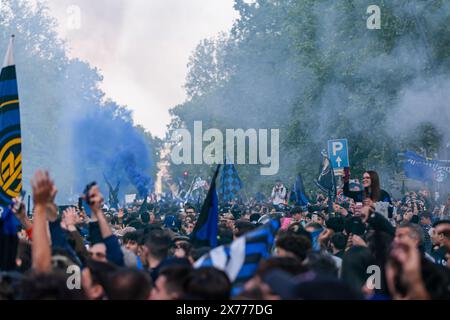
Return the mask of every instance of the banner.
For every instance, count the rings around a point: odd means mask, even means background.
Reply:
[[[0,175],[0,207],[5,208],[11,203],[11,200],[19,195],[22,189],[22,158],[21,135],[19,103],[18,89],[15,66],[13,56],[13,37],[11,37],[7,52],[1,72],[0,77],[0,166],[1,170]]]
[[[411,179],[427,182],[435,181],[441,183],[447,180],[450,174],[450,166],[448,161],[433,160],[429,160],[411,151],[406,151],[404,155],[405,159],[403,165],[405,176]]]

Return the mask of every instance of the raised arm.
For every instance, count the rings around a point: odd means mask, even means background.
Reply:
[[[47,207],[51,204],[52,196],[56,189],[52,181],[49,176],[48,172],[37,171],[31,183],[33,192],[34,209],[34,216],[32,236],[33,239],[32,244],[32,266],[35,271],[40,272],[51,272],[51,251],[50,240],[47,231]]]
[[[94,215],[97,219],[100,232],[107,249],[107,259],[112,262],[120,266],[124,266],[123,253],[121,250],[120,245],[118,239],[114,236],[110,227],[104,215],[102,208],[103,203],[104,199],[97,185],[92,187],[87,196],[88,203]]]

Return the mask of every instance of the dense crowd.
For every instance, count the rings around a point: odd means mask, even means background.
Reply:
[[[12,233],[6,218],[8,212],[3,212],[0,229],[1,252],[0,299],[113,299],[146,299],[157,300],[200,299],[204,300],[251,299],[263,300],[282,299],[450,299],[450,197],[438,202],[427,189],[407,192],[401,199],[394,199],[382,189],[376,172],[370,171],[364,173],[361,185],[350,183],[347,170],[343,186],[334,202],[330,202],[326,194],[317,193],[308,199],[308,204],[301,206],[290,201],[288,192],[279,181],[268,198],[256,197],[244,201],[236,200],[219,206],[218,246],[226,245],[273,220],[280,221],[280,226],[269,255],[260,261],[255,272],[237,294],[233,294],[233,284],[227,273],[214,267],[194,267],[194,263],[212,249],[193,240],[192,235],[201,209],[188,203],[181,206],[169,199],[151,202],[137,201],[119,209],[108,209],[97,185],[92,185],[84,196],[87,207],[73,206],[61,209],[53,202],[58,190],[46,172],[37,172],[32,182],[33,194],[33,215],[27,216],[25,204],[16,199],[9,209],[21,224]]]

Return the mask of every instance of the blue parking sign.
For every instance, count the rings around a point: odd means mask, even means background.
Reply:
[[[334,140],[328,140],[328,155],[330,159],[333,169],[342,169],[345,167],[349,167],[348,144],[347,139],[338,139]]]

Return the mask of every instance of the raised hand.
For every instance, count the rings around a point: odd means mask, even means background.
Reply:
[[[442,243],[447,249],[447,253],[448,251],[450,254],[450,223],[443,223],[438,225],[437,225],[435,229],[436,234],[443,234]],[[446,266],[450,267],[450,261],[448,261],[448,265]]]
[[[352,246],[360,246],[367,247],[367,243],[359,236],[353,233],[351,241],[352,242]]]
[[[422,278],[421,271],[421,254],[413,240],[414,239],[406,238],[400,243],[394,244],[390,254],[390,259],[386,267],[386,274],[390,291],[394,298],[399,299],[428,299],[430,298]],[[401,295],[397,292],[395,284],[395,279],[399,277],[402,285],[407,289],[406,295]]]
[[[86,201],[90,207],[94,214],[98,215],[97,214],[102,211],[102,207],[104,202],[104,198],[100,191],[98,186],[96,185],[91,188],[86,196],[87,197]]]
[[[76,229],[76,227],[75,227],[78,221],[78,217],[79,218],[76,210],[74,207],[70,207],[65,210],[64,209],[62,223],[63,227],[70,231],[75,231]]]
[[[365,224],[368,220],[368,219],[373,212],[375,212],[375,207],[373,204],[369,206],[363,206],[363,208],[361,210],[361,218]]]
[[[33,199],[35,206],[40,205],[46,206],[48,204],[53,202],[54,197],[56,194],[56,189],[52,180],[51,180],[47,171],[44,172],[39,170],[35,175],[31,182],[33,193]]]
[[[12,211],[13,213],[20,222],[25,229],[29,229],[33,226],[31,222],[28,218],[26,214],[26,210],[25,205],[22,201],[19,205],[19,198],[14,198],[13,200]]]

